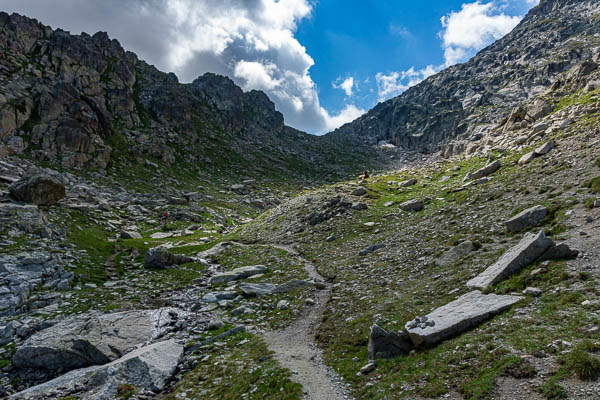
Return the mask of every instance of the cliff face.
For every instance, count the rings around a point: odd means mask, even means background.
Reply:
[[[302,175],[305,169],[322,169],[326,175],[340,166],[323,161],[336,158],[337,147],[332,140],[315,137],[286,127],[282,116],[263,92],[257,91],[244,92],[228,78],[208,73],[189,84],[181,84],[175,75],[162,72],[123,49],[117,40],[111,39],[104,33],[73,35],[60,29],[54,30],[35,20],[15,14],[0,13],[0,154],[25,156],[70,169],[98,168],[106,169],[118,153],[142,165],[157,162],[172,166],[178,158],[200,170],[230,168],[231,175],[239,175],[246,165],[262,168],[267,160],[275,167]],[[349,159],[346,167],[359,169],[363,165],[354,165]]]
[[[524,19],[510,34],[481,51],[478,55],[464,64],[453,66],[431,77],[397,97],[379,104],[365,115],[330,134],[337,137],[354,138],[370,144],[385,140],[408,149],[430,152],[439,149],[441,145],[451,139],[478,136],[502,122],[514,107],[530,100],[546,91],[560,75],[582,60],[589,58],[598,51],[600,41],[596,35],[600,32],[600,3],[592,1],[557,0],[545,0],[529,12]]]

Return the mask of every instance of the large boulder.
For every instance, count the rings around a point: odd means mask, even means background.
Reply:
[[[368,345],[368,356],[371,361],[380,358],[391,358],[407,354],[413,349],[413,345],[408,334],[404,331],[395,332],[387,331],[375,324],[371,328]]]
[[[156,268],[161,269],[176,265],[188,263],[194,261],[194,259],[190,257],[182,255],[172,253],[165,249],[161,248],[152,249],[145,254],[144,260],[144,264],[146,268]]]
[[[60,397],[76,393],[78,398],[83,398],[93,400],[108,400],[117,398],[119,385],[131,385],[136,389],[157,392],[161,391],[169,380],[175,373],[184,351],[184,347],[173,340],[169,340],[152,344],[131,352],[112,362],[105,365],[75,370],[50,381],[33,387],[13,395],[12,399],[39,399],[51,393],[61,393]]]
[[[53,205],[65,197],[65,186],[55,178],[48,175],[38,174],[20,180],[9,186],[9,190],[11,197],[18,201],[39,205]]]
[[[427,315],[408,322],[405,327],[414,345],[419,348],[431,347],[447,339],[455,336],[473,327],[510,307],[523,298],[519,296],[498,295],[492,294],[485,295],[478,291],[473,291],[462,296],[456,300],[437,309]]]
[[[37,333],[28,338],[16,352],[12,360],[13,365],[19,368],[33,368],[51,371],[68,371],[73,369],[105,364],[118,359],[137,347],[148,343],[164,335],[177,320],[178,316],[177,310],[166,308],[154,310],[130,311],[108,314],[93,314],[71,317],[51,327]]]
[[[409,200],[399,205],[400,209],[404,211],[411,211],[415,212],[420,211],[424,208],[424,205],[422,201],[418,200]]]
[[[467,282],[467,287],[472,288],[485,289],[494,284],[510,276],[519,272],[542,256],[548,249],[554,245],[553,241],[545,236],[543,229],[537,234],[531,233],[527,233],[521,241],[517,245],[505,252],[499,260],[476,277]]]
[[[549,211],[545,206],[538,205],[523,211],[517,215],[508,220],[505,224],[509,232],[519,232],[529,227],[537,225],[541,221],[547,216]]]
[[[501,168],[501,164],[500,161],[496,161],[492,163],[491,163],[480,169],[472,173],[471,174],[470,176],[472,180],[476,180],[481,178],[486,177],[492,174]]]

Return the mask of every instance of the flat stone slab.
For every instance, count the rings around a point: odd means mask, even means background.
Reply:
[[[534,226],[544,219],[548,214],[549,210],[545,206],[538,205],[523,211],[517,215],[508,220],[505,224],[509,232],[519,232],[528,227]]]
[[[184,347],[173,340],[168,340],[144,347],[127,354],[121,358],[102,366],[96,366],[72,371],[48,382],[27,389],[11,396],[12,399],[37,399],[44,398],[52,393],[59,393],[70,394],[78,388],[82,388],[84,392],[79,392],[77,398],[94,399],[113,399],[117,398],[118,385],[127,384],[147,390],[157,392],[163,389],[168,381],[175,373],[179,362],[183,354]]]
[[[236,298],[237,294],[234,292],[212,292],[205,294],[202,298],[202,302],[209,303],[217,303],[222,300],[232,300]]]
[[[220,274],[214,275],[210,280],[211,285],[230,282],[251,277],[256,275],[263,274],[267,272],[267,267],[262,265],[257,265],[253,266],[248,266],[239,268]]]
[[[467,282],[467,287],[478,289],[485,289],[509,276],[517,273],[535,261],[554,245],[553,241],[545,236],[543,229],[537,234],[531,233],[527,233],[519,243],[504,253],[500,259],[476,277]]]
[[[276,289],[277,285],[268,283],[242,283],[239,287],[244,294],[248,296],[260,296],[273,294],[275,289]]]
[[[520,301],[524,297],[518,296],[489,294],[485,295],[478,291],[473,291],[462,296],[456,300],[443,306],[424,316],[407,323],[405,327],[414,345],[420,348],[433,346],[449,338],[456,336],[465,331],[476,326],[482,322],[503,311]]]
[[[138,346],[149,343],[166,333],[170,325],[178,320],[178,314],[176,309],[165,308],[154,310],[128,311],[109,314],[93,314],[71,317],[51,327],[34,334],[26,340],[16,352],[12,359],[13,365],[19,368],[37,368],[52,371],[62,370],[66,371],[96,365],[102,365],[117,359]]]

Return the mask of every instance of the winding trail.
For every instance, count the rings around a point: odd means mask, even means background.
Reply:
[[[268,346],[275,354],[275,359],[284,367],[292,371],[292,379],[303,386],[304,400],[327,400],[352,399],[345,388],[342,378],[324,364],[321,349],[315,344],[314,339],[316,330],[321,321],[324,309],[331,292],[331,284],[325,283],[326,287],[322,290],[316,290],[314,295],[315,305],[306,307],[301,315],[289,326],[285,329],[267,332],[263,336]],[[289,246],[270,244],[266,246],[277,248],[287,252],[303,263],[306,271],[312,279],[324,281],[323,277],[319,274],[313,264],[304,258],[293,248]]]

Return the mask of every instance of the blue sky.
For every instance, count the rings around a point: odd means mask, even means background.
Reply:
[[[1,0],[0,10],[34,17],[54,28],[62,28],[73,33],[106,31],[127,49],[164,71],[174,72],[182,82],[190,82],[203,73],[212,72],[228,76],[245,90],[264,90],[284,116],[287,124],[310,133],[323,134],[357,118],[377,103],[393,97],[447,66],[466,61],[480,49],[509,32],[539,0],[431,0],[427,1],[379,0],[46,0]]]
[[[439,35],[442,30],[441,17],[460,10],[465,1],[449,0],[411,1],[377,0],[324,0],[316,3],[311,17],[302,21],[295,36],[305,47],[316,63],[309,71],[318,88],[321,105],[331,113],[337,113],[350,102],[363,109],[371,109],[378,101],[376,78],[377,73],[389,74],[395,71],[405,71],[413,67],[417,70],[431,65],[436,67],[445,64],[443,42]],[[501,12],[511,16],[523,16],[533,6],[531,1],[512,1],[504,4]],[[344,91],[333,87],[332,82],[339,82],[352,77],[357,85],[349,97]],[[468,55],[476,54],[474,48]]]

